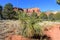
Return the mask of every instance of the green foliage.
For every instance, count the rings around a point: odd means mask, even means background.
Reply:
[[[34,23],[37,18],[37,15],[34,11],[30,17],[32,25],[33,23],[34,25]]]
[[[25,26],[23,27],[25,27],[23,31],[23,36],[28,37],[29,37],[33,36],[34,32],[34,31],[31,24],[27,23],[29,24],[25,24]]]
[[[1,5],[0,6],[0,19],[2,19],[2,9],[3,9]]]
[[[55,20],[53,16],[55,15],[52,13],[51,12],[48,16],[48,20],[52,20],[51,21]]]
[[[15,20],[19,18],[17,16],[19,15],[14,11],[12,11],[9,15],[9,19],[12,19],[10,20],[15,19]]]
[[[0,12],[2,12],[2,8],[3,9],[1,5],[0,6]]]
[[[7,3],[4,7],[5,11],[9,11],[13,10],[13,5],[11,3]]]
[[[42,34],[43,30],[43,28],[40,24],[39,26],[39,23],[35,23],[33,26],[35,31],[35,35],[36,34],[42,35],[43,33]]]
[[[5,5],[4,8],[3,12],[2,13],[4,19],[19,19],[15,16],[19,16],[18,15],[14,10],[13,12],[13,5],[9,3]]]
[[[60,5],[60,0],[56,0],[58,2],[56,3]]]
[[[24,25],[22,26],[23,27],[22,34],[23,36],[25,36],[25,37],[32,37],[34,34],[37,34],[37,35],[42,35],[42,30],[39,24],[38,24],[38,21],[41,21],[37,18],[37,14],[33,14],[31,16],[28,16],[24,12],[22,14],[20,14],[20,17],[19,17],[21,22],[21,25]],[[21,12],[20,12],[21,13]],[[23,15],[24,15],[24,16]],[[22,17],[22,18],[21,18]]]
[[[47,15],[43,12],[42,12],[39,17],[39,18],[43,20],[47,20],[48,19]]]
[[[56,20],[60,20],[60,12],[57,12],[54,16],[55,21]]]
[[[11,12],[12,14],[13,8],[12,4],[9,3],[5,5],[4,8],[3,13],[2,14],[4,19],[9,19]]]
[[[34,35],[35,31],[35,29],[34,24],[37,23],[38,19],[37,17],[38,17],[36,13],[32,13],[31,17],[30,15],[29,17],[26,13],[22,12],[18,12],[19,16],[18,15],[20,22],[21,20],[21,24],[19,25],[24,25],[20,27],[23,27],[22,34],[22,35],[26,37],[30,37]]]

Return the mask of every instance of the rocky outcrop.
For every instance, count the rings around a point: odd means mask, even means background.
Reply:
[[[38,14],[39,15],[40,15],[40,11],[41,12],[39,8],[27,8],[29,9],[24,9],[24,12],[28,14],[32,14],[34,12]]]
[[[15,11],[19,11],[17,10],[21,11],[25,11],[21,8],[14,7],[13,10]]]
[[[30,15],[34,12],[38,14],[36,15],[40,15],[41,12],[39,8],[30,8],[26,9],[14,7],[13,10],[15,11],[19,11],[17,10],[22,11],[28,14],[29,15]]]

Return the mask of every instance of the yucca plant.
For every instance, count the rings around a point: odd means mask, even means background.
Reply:
[[[28,23],[26,26],[26,28],[23,33],[24,36],[28,37],[29,37],[33,36],[34,32],[34,31],[31,24]],[[25,34],[26,35],[24,35],[24,34]]]
[[[22,35],[26,37],[30,37],[34,36],[34,34],[42,35],[42,31],[41,26],[37,23],[41,21],[39,20],[41,19],[37,18],[37,14],[34,14],[34,13],[30,16],[29,16],[23,12],[20,12],[19,17],[19,19],[21,22],[20,26],[21,25],[20,29],[21,27],[22,29],[20,33],[20,35]]]
[[[43,28],[40,24],[39,26],[39,23],[35,23],[33,26],[36,34],[42,35],[43,33]]]
[[[21,20],[21,25],[20,23],[21,27],[19,28],[23,28],[22,29],[20,33],[22,35],[26,37],[30,37],[32,34],[32,27],[31,29],[32,25],[30,25],[30,17],[26,14],[23,12],[18,12],[19,16],[18,15],[20,22]]]

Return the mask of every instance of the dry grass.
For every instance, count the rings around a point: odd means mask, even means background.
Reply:
[[[23,28],[20,21],[18,20],[15,21],[11,20],[0,20],[0,39],[4,39],[10,35],[22,35],[22,32]],[[45,21],[37,23],[41,26],[42,26],[42,28],[46,27],[50,26],[49,27],[54,24],[60,24],[60,22],[54,22],[48,21]],[[30,34],[27,35],[31,34],[30,31],[26,31]],[[29,30],[31,29],[26,29]]]

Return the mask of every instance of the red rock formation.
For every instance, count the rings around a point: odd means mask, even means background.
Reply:
[[[15,11],[19,11],[17,10],[21,11],[25,11],[21,8],[14,7],[13,10]]]
[[[30,8],[28,9],[24,9],[24,12],[30,14],[34,13],[33,12],[37,13],[37,15],[40,15],[40,9],[38,8]]]
[[[41,12],[39,8],[31,8],[25,9],[14,7],[13,10],[15,11],[19,11],[17,10],[22,11],[28,14],[29,15],[30,15],[34,12],[38,14],[36,15],[40,15]]]
[[[50,15],[51,12],[49,11],[44,13],[48,16],[49,15]]]

